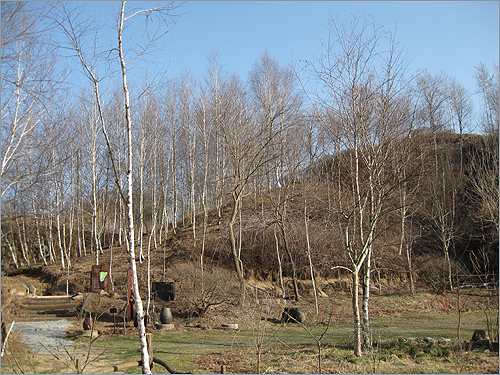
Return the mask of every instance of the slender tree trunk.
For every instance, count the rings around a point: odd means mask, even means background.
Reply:
[[[65,267],[65,257],[63,248],[62,243],[61,235],[60,220],[60,215],[59,210],[56,215],[56,226],[58,241],[58,246],[60,251],[61,263],[61,267],[64,271]]]
[[[50,214],[47,221],[48,240],[49,262],[50,264],[54,263],[56,259],[54,251],[53,241],[52,224],[52,217]]]
[[[208,217],[208,204],[207,200],[208,190],[208,186],[209,158],[209,151],[208,136],[206,126],[206,114],[204,106],[203,108],[203,125],[202,132],[203,136],[204,156],[204,174],[202,196],[203,214],[204,212],[203,223],[202,246],[200,257],[201,280],[201,284],[202,294],[204,291],[204,263],[205,247],[207,227]]]
[[[371,278],[371,266],[372,244],[369,245],[370,248],[364,264],[363,283],[363,295],[362,310],[363,314],[362,329],[362,346],[365,350],[371,348],[370,328],[369,311],[370,286]]]
[[[27,233],[24,229],[24,219],[20,219],[23,223],[23,228],[22,230],[19,224],[19,221],[16,217],[17,231],[19,241],[19,245],[21,249],[21,253],[23,257],[24,262],[29,266],[31,265],[30,260],[27,251],[27,246],[25,243],[25,238],[23,238],[23,233]]]
[[[19,270],[19,264],[18,264],[16,248],[14,247],[8,239],[7,236],[4,236],[3,238],[6,242],[8,246],[13,262],[17,270],[18,268]]]
[[[297,280],[297,274],[295,262],[294,262],[286,233],[283,222],[279,223],[279,224],[283,238],[284,247],[291,266],[292,272],[292,280],[294,291],[295,300],[298,302],[301,298],[299,292]]]
[[[22,223],[22,243],[24,251],[28,260],[29,264],[33,258],[33,255],[28,245],[27,233],[26,224],[26,218],[27,217],[23,216],[21,221]]]
[[[98,209],[97,186],[97,172],[96,168],[97,160],[97,154],[96,145],[97,139],[93,139],[93,148],[91,152],[91,161],[92,183],[92,237],[96,252],[95,257],[95,264],[99,265],[100,246],[100,242],[98,230]],[[95,131],[94,133],[94,137],[98,137]]]
[[[68,227],[69,234],[69,238],[67,246],[66,245],[66,241],[64,242],[65,244],[65,251],[67,264],[70,265],[71,263],[71,251],[73,243],[73,231],[74,225],[73,227],[74,219],[74,210],[71,209],[69,216],[69,229]],[[64,223],[63,225],[63,233],[65,239],[66,237],[66,227]],[[73,207],[73,203],[71,206]]]
[[[239,205],[241,197],[241,195],[237,195],[237,193],[233,191],[232,195],[233,201],[233,208],[231,218],[229,222],[229,231],[231,250],[232,255],[235,268],[240,284],[240,296],[238,302],[238,306],[243,306],[245,299],[245,290],[246,286],[244,277],[243,266],[238,250],[236,243],[235,235],[234,230],[234,226],[239,209]]]
[[[282,265],[281,258],[279,250],[279,242],[277,234],[276,226],[274,226],[274,234],[276,246],[277,257],[279,269],[279,278],[280,284],[282,291],[282,298],[285,298],[286,296],[283,278]]]
[[[412,295],[416,294],[415,293],[415,288],[413,276],[413,272],[411,256],[411,244],[406,244],[406,255],[408,267],[409,278],[410,282],[410,286]]]
[[[190,184],[190,196],[191,216],[192,214],[191,221],[193,233],[194,247],[196,249],[196,210],[195,187],[195,160],[196,136],[196,129],[192,129],[193,133],[192,140],[190,140],[189,151],[189,162]]]
[[[171,207],[172,213],[172,225],[173,233],[176,234],[177,228],[178,203],[177,190],[177,181],[176,158],[176,152],[175,148],[174,135],[172,138],[172,176],[172,209]]]
[[[352,304],[354,320],[354,354],[358,357],[362,357],[362,344],[361,323],[360,319],[359,298],[358,294],[359,284],[359,270],[356,266],[352,273]]]
[[[141,141],[140,153],[139,172],[139,182],[140,188],[139,186],[140,191],[139,202],[139,261],[141,264],[144,259],[143,248],[144,220],[144,189],[143,185],[144,181],[144,157],[145,159],[144,152],[144,136],[143,134]]]
[[[304,202],[304,215],[305,227],[306,237],[307,251],[310,269],[312,285],[315,299],[316,313],[316,314],[320,314],[319,313],[318,299],[314,272],[313,265],[311,255],[310,243],[309,238],[308,217],[307,216],[307,199],[305,199]]]
[[[120,199],[119,200],[119,212],[118,210],[119,216],[118,215],[119,221],[118,229],[119,227],[118,234],[118,240],[119,246],[123,246],[123,242],[124,224],[125,211],[122,205],[126,204]]]
[[[61,236],[60,212],[60,201],[61,199],[59,191],[59,183],[58,183],[56,175],[54,175],[54,187],[55,197],[56,223],[57,238],[59,251],[60,253],[61,269],[65,270],[65,258],[64,253]]]
[[[139,261],[141,264],[144,259],[143,248],[144,244],[143,240],[144,234],[144,199],[143,184],[142,179],[143,177],[141,175],[140,180],[141,180],[140,184],[139,215],[139,222],[140,220],[139,227]]]
[[[152,205],[152,223],[151,232],[149,236],[148,243],[148,249],[147,253],[148,263],[148,271],[147,276],[148,288],[148,292],[147,315],[150,316],[151,290],[151,242],[153,241],[154,245],[154,249],[156,252],[157,248],[156,238],[157,218],[158,207],[157,200],[157,186],[156,182],[157,178],[157,153],[156,136],[155,139],[155,146],[153,149],[153,155],[152,178],[152,196],[153,200]]]
[[[37,237],[37,240],[40,258],[45,266],[47,265],[46,255],[43,250],[44,245],[41,238],[40,230],[40,226],[37,212],[36,207],[34,200],[34,194],[32,191],[32,207],[34,215],[35,225]]]
[[[109,273],[110,283],[113,291],[115,290],[114,286],[113,273],[112,269],[113,265],[113,251],[115,235],[116,227],[116,221],[117,215],[121,215],[120,211],[117,214],[117,210],[121,205],[120,206],[121,199],[120,201],[120,196],[117,194],[114,206],[113,220],[113,224],[112,228],[110,246],[110,256]],[[118,208],[117,208],[117,204],[118,204]]]
[[[223,193],[224,180],[225,168],[225,160],[222,154],[223,148],[221,147],[218,132],[216,132],[216,162],[215,167],[216,181],[216,185],[215,189],[216,197],[217,220],[217,224],[220,225],[222,220]]]
[[[83,194],[81,194],[79,201],[79,229],[81,245],[80,255],[86,256],[87,254],[86,250],[85,231],[85,216],[84,209]]]
[[[135,308],[137,315],[138,326],[141,350],[142,368],[143,373],[151,374],[150,365],[150,361],[149,354],[147,349],[146,334],[144,318],[143,306],[139,290],[135,257],[134,219],[133,214],[133,183],[132,168],[133,164],[132,143],[132,121],[130,107],[129,91],[127,84],[126,66],[124,58],[122,36],[124,19],[125,1],[123,1],[121,6],[120,19],[118,31],[119,52],[123,82],[123,88],[125,96],[125,115],[127,127],[128,149],[128,168],[127,172],[128,192],[128,206],[129,228],[129,255],[132,272],[132,289],[135,302]]]

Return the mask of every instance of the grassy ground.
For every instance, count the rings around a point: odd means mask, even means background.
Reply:
[[[372,349],[366,350],[362,358],[354,357],[352,347],[352,324],[350,298],[321,299],[317,315],[313,300],[301,300],[300,307],[308,314],[308,321],[303,325],[279,322],[281,304],[273,305],[273,301],[261,301],[241,310],[234,307],[226,308],[222,317],[215,311],[206,317],[187,321],[179,318],[174,321],[175,327],[173,331],[152,331],[154,356],[166,361],[177,371],[199,373],[220,373],[222,365],[228,373],[306,373],[499,373],[498,353],[462,351],[456,343],[458,330],[458,312],[453,303],[449,304],[441,297],[419,292],[416,296],[405,294],[382,296],[373,296],[371,301]],[[85,373],[103,373],[110,365],[140,360],[139,344],[136,329],[129,327],[126,334],[110,334],[112,325],[107,323],[105,329],[108,334],[102,335],[92,343],[91,360],[100,353],[104,355],[88,365]],[[487,329],[486,314],[481,305],[481,296],[471,296],[461,314],[460,338],[468,341],[475,329]],[[26,372],[64,372],[71,372],[70,366],[64,366],[61,359],[33,357],[32,366],[24,366]],[[79,358],[80,364],[85,363],[89,340],[74,333],[72,337],[77,344],[87,344],[87,349],[72,353],[73,360]],[[452,339],[446,344],[432,344],[420,342],[399,342],[398,337],[421,339],[425,337]],[[8,352],[2,362],[2,373],[19,373]],[[222,321],[239,324],[239,330],[227,330],[220,327]],[[168,373],[162,366],[155,364],[153,369],[154,373]],[[142,370],[138,367],[131,367],[125,372],[138,373]],[[317,341],[324,332],[320,347]],[[62,353],[61,358],[70,356]],[[498,319],[495,323],[498,330]]]
[[[175,332],[165,331],[154,332],[154,355],[165,360],[178,371],[201,373],[220,373],[223,364],[227,373],[256,373],[258,364],[258,346],[261,345],[260,371],[268,373],[318,373],[320,369],[324,373],[498,373],[498,353],[480,352],[469,353],[461,351],[453,342],[445,344],[410,343],[398,343],[397,337],[420,339],[426,337],[456,339],[458,323],[457,314],[436,311],[406,312],[392,316],[381,315],[372,319],[373,349],[366,352],[363,358],[354,358],[352,348],[352,323],[349,316],[340,308],[328,327],[326,319],[313,315],[310,323],[303,325],[278,323],[272,318],[242,321],[239,331],[224,330],[219,328],[204,329],[200,328],[178,327]],[[107,347],[119,359],[126,362],[140,356],[135,337],[108,337],[99,342],[98,347]],[[464,313],[461,330],[462,337],[470,339],[474,330],[486,326],[484,314],[478,311]],[[321,343],[321,365],[317,339],[326,331]],[[155,365],[155,372],[166,372],[159,365]],[[139,371],[139,367],[129,369],[129,374]],[[342,307],[346,301],[339,301],[337,307]],[[323,308],[328,307],[327,301],[323,301]]]

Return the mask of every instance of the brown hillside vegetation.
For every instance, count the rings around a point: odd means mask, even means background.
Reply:
[[[327,279],[342,277],[346,273],[335,267],[347,266],[349,261],[343,247],[342,239],[336,230],[335,205],[331,197],[338,180],[339,155],[324,159],[308,169],[302,178],[288,184],[286,195],[277,188],[260,193],[250,192],[245,195],[236,228],[246,278],[278,283],[280,263],[284,279],[292,276],[290,262],[284,250],[284,239],[274,212],[286,201],[286,217],[283,225],[299,279],[310,280],[310,273],[304,224],[304,197],[306,191],[308,198],[308,212],[310,248],[316,277]],[[454,275],[495,273],[498,266],[498,206],[491,219],[487,217],[483,205],[486,198],[479,196],[476,180],[480,177],[476,165],[478,156],[498,158],[493,152],[498,143],[491,143],[485,136],[465,135],[463,141],[463,163],[464,177],[455,181],[455,215],[452,259]],[[424,132],[412,137],[419,145],[427,143],[426,150],[416,163],[413,175],[408,178],[408,184],[413,185],[411,210],[405,235],[411,239],[413,262],[413,277],[424,286],[440,290],[439,275],[443,273],[442,250],[430,213],[432,209],[428,207],[435,198],[422,181],[430,180],[433,157],[439,158],[440,166],[449,160],[452,168],[457,169],[460,158],[460,143],[458,134],[443,134],[436,139],[438,157],[433,154],[433,136]],[[196,238],[188,215],[178,222],[175,235],[171,228],[155,241],[149,238],[149,233],[143,233],[143,254],[150,254],[151,280],[170,281],[176,277],[170,272],[179,264],[190,262],[198,265],[203,248],[205,267],[222,267],[230,272],[233,268],[229,247],[227,223],[231,208],[228,203],[222,210],[222,219],[218,218],[215,210],[209,210],[207,218],[206,234],[203,242],[203,212],[198,213],[196,219]],[[399,198],[394,190],[387,192],[393,196],[380,223],[374,243],[374,269],[378,278],[407,279],[407,260],[400,249],[401,227],[398,216]],[[3,215],[2,220],[2,234],[11,234],[11,241],[2,241],[2,268],[6,274],[32,274],[44,278],[51,286],[40,287],[49,294],[66,292],[66,272],[59,274],[60,264],[40,265],[40,259],[37,264],[16,270],[12,266],[8,245],[22,249],[18,234],[20,219]],[[99,255],[100,263],[111,263],[112,283],[120,294],[125,281],[125,272],[129,265],[125,245],[119,246],[116,234],[112,248],[110,234],[104,233],[102,237],[103,253]],[[77,257],[75,252],[70,250],[72,264],[69,273],[69,293],[85,292],[89,290],[88,274],[96,257],[89,237],[86,257]],[[37,262],[36,237],[33,217],[24,217],[24,235],[33,262]],[[145,286],[148,260],[139,263],[141,288]],[[491,168],[495,165],[494,160],[481,160],[483,166]],[[42,238],[48,239],[46,228],[40,228]],[[75,237],[73,247],[79,242]]]

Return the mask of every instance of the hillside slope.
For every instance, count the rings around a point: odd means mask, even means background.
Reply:
[[[435,196],[431,182],[436,180],[433,170],[448,174],[447,183],[453,187],[453,201],[442,201],[447,212],[453,212],[454,218],[449,225],[453,232],[451,255],[454,273],[458,275],[495,273],[498,268],[498,140],[476,135],[464,135],[462,148],[459,135],[446,133],[435,138],[426,132],[413,136],[425,156],[419,159],[423,167],[407,181],[412,188],[412,202],[405,226],[405,236],[412,252],[413,276],[416,281],[438,289],[436,278],[442,277],[444,270],[443,252],[433,215]],[[244,197],[236,228],[242,261],[246,277],[253,280],[265,280],[278,284],[281,276],[286,280],[292,276],[291,262],[285,248],[285,240],[294,262],[299,279],[310,279],[310,266],[304,216],[304,196],[307,191],[307,215],[310,255],[316,277],[341,279],[347,275],[336,267],[350,265],[337,229],[340,222],[335,222],[335,185],[339,175],[333,166],[345,155],[332,155],[323,159],[303,174],[303,178],[284,187],[261,192],[250,192]],[[230,275],[234,263],[230,255],[227,223],[232,208],[228,204],[223,207],[220,223],[215,211],[209,211],[204,241],[203,212],[197,214],[195,232],[188,217],[184,218],[185,227],[179,222],[175,235],[171,230],[164,238],[149,242],[148,234],[144,234],[143,251],[145,255],[150,254],[151,281],[178,281],[179,277],[175,270],[181,264],[192,264],[194,268],[200,267],[203,253],[203,266],[208,270],[212,268],[227,269]],[[399,213],[399,197],[395,191],[388,201],[386,214],[382,217],[374,244],[373,268],[379,285],[384,278],[406,280],[408,273],[408,260],[405,253],[401,253],[401,227]],[[83,258],[74,257],[69,272],[61,270],[59,263],[16,270],[7,266],[9,256],[6,246],[2,244],[2,264],[5,275],[20,275],[37,280],[44,294],[65,294],[67,279],[69,293],[87,292],[90,288],[90,271],[96,255],[89,253]],[[129,262],[126,246],[116,246],[116,241],[112,250],[107,242],[98,262],[111,264],[112,285],[118,293],[123,294]],[[138,265],[140,285],[146,289],[148,263],[147,258]],[[281,228],[276,214],[286,201],[286,215]],[[480,188],[489,184],[497,194],[489,197]],[[496,205],[496,212],[489,212],[484,208],[488,198]],[[8,231],[9,220],[2,220],[2,231]]]

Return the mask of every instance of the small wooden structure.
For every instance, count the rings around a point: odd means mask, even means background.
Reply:
[[[91,275],[91,292],[98,292],[102,291],[109,292],[110,282],[109,272],[110,270],[110,264],[103,264],[101,265],[93,265]]]
[[[156,297],[165,301],[173,301],[175,298],[175,283],[173,282],[152,282],[152,291],[155,296],[156,294]]]

